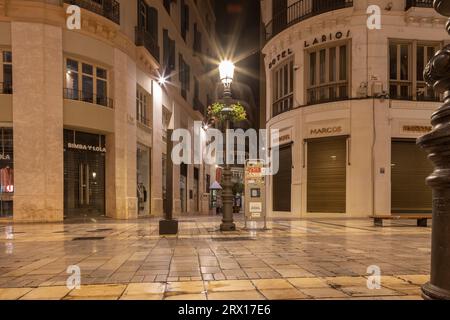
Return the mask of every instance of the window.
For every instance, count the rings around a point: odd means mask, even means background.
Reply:
[[[198,31],[198,26],[196,22],[194,25],[194,41],[193,45],[194,53],[199,54],[201,55],[202,51],[202,35],[200,31]]]
[[[78,61],[73,59],[67,58],[66,61],[64,97],[67,99],[78,100],[105,106],[112,107],[112,102],[108,97],[108,71],[104,68],[99,67],[83,62]]]
[[[151,98],[149,94],[141,87],[137,85],[136,96],[136,118],[138,122],[148,127],[151,127],[151,109],[150,111]]]
[[[187,93],[190,89],[190,69],[189,65],[185,62],[182,55],[180,53],[179,58],[179,78],[181,85],[181,94],[183,98],[187,99]]]
[[[169,15],[171,14],[171,6],[172,0],[163,0],[163,4],[166,10]]]
[[[349,60],[350,56],[348,52],[349,48],[349,44],[340,44],[331,47],[327,47],[308,52],[307,57],[308,74],[307,81],[307,103],[311,104],[348,99],[349,95],[349,69],[350,65]]]
[[[171,72],[175,70],[175,62],[176,56],[175,49],[176,51],[175,45],[175,41],[170,38],[168,30],[164,29],[163,32],[163,43],[164,65],[164,69],[165,75],[166,77],[171,74]]]
[[[291,59],[279,66],[274,70],[272,74],[273,84],[273,116],[277,115],[292,109],[293,107],[293,97],[294,75],[294,64],[293,59]]]
[[[0,74],[0,94],[12,94],[12,53],[9,51],[1,51],[0,49],[0,57],[2,62],[2,66]]]
[[[187,33],[189,30],[189,6],[185,4],[185,1],[183,0],[180,1],[181,19],[181,33],[184,40],[186,43],[187,37]]]
[[[424,80],[423,73],[428,62],[434,55],[436,51],[440,48],[440,44],[428,44],[415,41],[391,41],[389,47],[390,96],[394,99],[429,101],[434,101],[439,100],[439,96],[435,94],[432,88],[428,87]]]

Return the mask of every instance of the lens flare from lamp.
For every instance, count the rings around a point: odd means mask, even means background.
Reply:
[[[165,85],[166,83],[166,78],[162,76],[160,76],[158,80],[158,83],[161,85]]]
[[[232,83],[234,75],[235,68],[234,64],[230,61],[229,60],[225,60],[220,63],[219,68],[220,75],[220,79],[224,85],[228,86]]]

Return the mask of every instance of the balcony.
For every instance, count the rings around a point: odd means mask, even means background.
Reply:
[[[100,15],[106,18],[119,25],[120,25],[120,3],[114,0],[64,0],[65,3],[72,5],[76,5],[82,8]]]
[[[318,15],[328,12],[349,7],[353,7],[353,0],[301,0],[278,12],[274,13],[273,18],[266,26],[266,40],[269,40],[286,29],[297,23]]]
[[[94,95],[93,93],[86,91],[82,91],[66,88],[64,88],[63,93],[64,99],[80,101],[84,102],[91,103],[110,108],[112,109],[114,105],[113,100],[107,97]]]
[[[413,7],[428,8],[433,8],[433,0],[406,0],[406,6],[405,11],[406,11]]]
[[[137,114],[137,122],[149,128],[151,128],[151,120],[149,119],[145,116],[141,114]]]
[[[12,83],[8,82],[0,82],[0,94],[12,94],[13,92]]]
[[[158,45],[158,43],[154,36],[143,28],[141,27],[136,27],[135,30],[135,35],[136,45],[139,46],[144,46],[155,59],[159,62],[160,56],[160,49]]]

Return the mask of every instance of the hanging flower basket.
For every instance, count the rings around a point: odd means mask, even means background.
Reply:
[[[217,102],[208,107],[208,117],[212,119],[216,122],[222,122],[226,120],[227,114],[222,111],[226,106],[222,103]],[[244,107],[238,102],[230,106],[231,111],[228,115],[229,119],[234,122],[239,122],[243,121],[247,119],[247,115]]]

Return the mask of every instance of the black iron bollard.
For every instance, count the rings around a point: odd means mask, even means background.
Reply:
[[[427,180],[428,185],[433,188],[433,215],[432,238],[431,267],[431,280],[421,288],[425,299],[433,299],[450,300],[450,44],[435,54],[427,66],[424,74],[426,82],[433,87],[436,92],[444,94],[444,104],[432,116],[433,131],[418,139],[418,144],[428,152],[430,160],[435,164],[435,170]],[[434,0],[434,6],[436,11],[445,16],[450,17],[450,0]],[[446,27],[450,35],[450,19]]]

